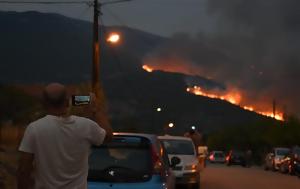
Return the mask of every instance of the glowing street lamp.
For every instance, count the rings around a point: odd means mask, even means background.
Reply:
[[[120,35],[117,33],[112,33],[108,36],[107,41],[107,42],[112,43],[114,44],[119,42],[120,40]]]
[[[173,128],[174,127],[174,123],[169,123],[168,126],[169,128]]]
[[[161,112],[162,110],[159,106],[156,110],[157,112]]]
[[[195,126],[191,126],[192,131],[193,130],[196,130],[196,127]]]

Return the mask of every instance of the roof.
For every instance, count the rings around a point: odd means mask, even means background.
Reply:
[[[152,134],[140,133],[134,133],[118,132],[114,132],[113,135],[116,136],[135,136],[144,137],[148,139],[153,143],[155,143],[156,139],[157,141],[157,136]]]
[[[211,151],[211,153],[225,153],[222,151]]]
[[[163,135],[165,136],[158,136],[159,139],[168,139],[166,140],[170,139],[168,140],[175,140],[173,139],[178,140],[185,140],[192,141],[192,139],[187,137],[179,136]]]
[[[281,147],[275,147],[274,150],[291,150],[289,148]]]

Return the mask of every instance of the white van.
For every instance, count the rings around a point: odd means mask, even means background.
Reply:
[[[194,188],[199,188],[200,182],[200,169],[199,162],[194,144],[192,140],[190,138],[177,136],[172,136],[166,135],[164,136],[160,136],[158,137],[165,149],[168,155],[170,162],[174,162],[171,160],[175,158],[179,158],[180,162],[175,166],[173,168],[174,173],[176,177],[176,184],[190,185]]]

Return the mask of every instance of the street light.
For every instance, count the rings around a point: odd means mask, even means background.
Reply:
[[[109,34],[109,35],[107,39],[107,42],[114,44],[119,42],[120,40],[120,35],[117,33],[113,33]]]
[[[174,127],[174,123],[169,123],[168,126],[169,128],[173,128]]]
[[[196,130],[196,127],[195,126],[191,126],[192,131],[193,130]]]
[[[156,110],[157,112],[161,112],[162,110],[159,106]]]

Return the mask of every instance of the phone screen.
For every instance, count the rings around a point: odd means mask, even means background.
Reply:
[[[73,95],[72,98],[72,105],[75,106],[86,105],[90,104],[91,97],[88,95]]]

